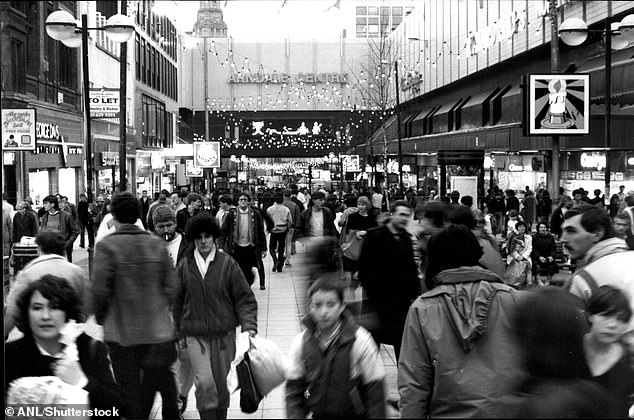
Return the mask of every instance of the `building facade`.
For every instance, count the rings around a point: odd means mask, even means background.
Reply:
[[[451,175],[473,175],[479,178],[479,197],[491,185],[515,189],[547,187],[552,192],[556,187],[552,182],[552,136],[527,136],[525,113],[529,110],[526,75],[551,73],[551,29],[548,1],[492,1],[486,2],[449,0],[442,2],[424,0],[390,36],[401,47],[398,62],[401,103],[399,109],[403,159],[416,163],[416,187],[427,186],[428,177],[442,178],[440,190],[452,189]],[[569,193],[580,186],[589,191],[604,186],[602,170],[605,166],[605,88],[604,47],[601,34],[606,17],[611,16],[615,23],[634,11],[633,3],[613,1],[557,1],[555,11],[558,22],[574,16],[585,20],[593,31],[585,43],[571,48],[560,41],[558,74],[590,74],[590,123],[587,135],[560,135],[560,185]],[[631,43],[628,48],[612,52],[611,193],[618,192],[618,185],[625,185],[627,190],[634,190],[634,175],[631,164],[634,153],[634,79],[625,75],[634,73],[634,49]],[[394,160],[398,152],[397,120],[395,114],[386,123],[387,145],[376,132],[372,140],[357,148],[359,154],[372,155],[371,148],[382,150],[387,146],[387,154]],[[467,161],[452,158],[456,156],[472,154]]]

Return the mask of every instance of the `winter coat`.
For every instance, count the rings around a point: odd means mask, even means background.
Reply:
[[[379,334],[383,343],[392,344],[401,341],[401,334],[409,306],[420,295],[420,283],[414,257],[413,247],[410,236],[406,231],[401,234],[398,241],[386,225],[368,230],[363,244],[359,261],[359,280],[367,293],[369,306],[376,310],[382,325],[382,330]]]
[[[239,210],[237,208],[233,208],[227,216],[221,228],[221,234],[218,243],[219,247],[231,255],[233,255],[235,246],[234,239],[235,241],[234,234],[237,228],[236,224],[238,223],[236,215]],[[255,207],[248,207],[251,215],[251,224],[253,227],[253,240],[257,253],[261,253],[267,250],[264,224],[260,210]]]
[[[38,280],[43,276],[49,274],[65,279],[77,292],[82,303],[82,313],[87,316],[93,313],[91,308],[90,285],[88,281],[87,273],[80,267],[67,261],[64,256],[53,254],[44,254],[29,262],[17,275],[14,283],[11,288],[6,304],[5,327],[5,336],[8,335],[13,328],[20,314],[17,305],[17,300],[21,293],[32,283]]]
[[[289,366],[287,370],[286,397],[287,418],[305,418],[310,411],[314,418],[385,418],[385,393],[384,388],[385,372],[377,346],[368,332],[354,322],[353,317],[345,310],[342,316],[342,324],[340,334],[326,351],[322,351],[315,333],[316,325],[309,315],[302,322],[307,328],[293,339],[289,353]]]
[[[110,410],[117,407],[121,411],[125,404],[125,396],[121,388],[115,381],[107,349],[104,343],[95,340],[83,332],[78,336],[76,341],[80,365],[88,381],[84,388],[88,393],[91,409]],[[31,334],[14,341],[5,344],[5,359],[12,362],[6,364],[5,379],[5,397],[10,383],[19,378],[28,377],[55,376],[50,367],[55,360],[52,356],[43,355],[38,348]],[[92,416],[96,419],[104,417]]]
[[[521,212],[522,218],[523,216],[525,222],[531,224],[535,222],[537,201],[533,195],[529,195],[524,198],[523,203],[523,207]]]
[[[338,233],[335,227],[334,222],[335,219],[334,214],[330,209],[324,206],[322,209],[324,222],[323,220],[323,224],[324,236],[331,236],[338,237]],[[306,237],[310,237],[310,222],[312,214],[313,208],[312,206],[301,213],[301,219],[300,228],[302,236]]]
[[[75,240],[78,236],[80,232],[78,227],[71,213],[61,210],[59,210],[60,221],[58,230],[63,234],[66,240],[66,247],[72,246]],[[42,216],[40,226],[40,230],[47,228],[48,220],[49,216],[49,212],[47,212]]]
[[[564,286],[565,290],[580,298],[587,304],[595,290],[604,285],[609,285],[625,291],[629,296],[631,308],[634,312],[634,271],[631,266],[634,261],[634,251],[630,250],[623,239],[611,238],[596,243],[586,254],[582,260],[578,261],[578,268]],[[629,339],[634,346],[634,315],[630,320],[628,332]]]
[[[22,214],[20,212],[16,213],[13,219],[13,224],[12,241],[15,243],[20,242],[22,236],[29,236],[33,237],[37,236],[38,232],[38,227],[37,216],[32,212],[27,210],[26,213]]]
[[[410,308],[404,330],[397,379],[400,398],[401,416],[408,418],[485,416],[492,411],[497,399],[519,384],[523,380],[522,354],[511,329],[511,318],[517,303],[518,292],[503,283],[501,278],[489,271],[479,267],[462,267],[441,272],[434,279],[436,287],[419,297]]]
[[[177,267],[178,286],[173,311],[173,316],[178,336],[206,337],[226,335],[240,325],[243,331],[252,330],[257,331],[257,301],[239,266],[231,256],[217,249],[215,255],[203,279],[196,263],[194,255],[196,249],[192,248],[179,263]]]
[[[162,343],[175,338],[174,326],[171,318],[170,307],[176,295],[176,277],[168,252],[163,240],[131,224],[122,224],[118,229],[96,244],[93,272],[93,298],[96,322],[104,327],[104,340],[114,342],[124,346]]]

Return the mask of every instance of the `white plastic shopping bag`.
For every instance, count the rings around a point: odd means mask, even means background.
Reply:
[[[40,377],[22,377],[15,380],[9,385],[7,396],[7,404],[12,405],[54,405],[61,410],[67,407],[90,409],[88,392],[79,387],[67,384],[59,378],[55,376],[42,376]],[[72,419],[84,420],[88,420],[88,417],[77,416]],[[33,416],[32,419],[51,418],[47,417]],[[15,413],[17,419],[19,414]]]
[[[275,388],[285,382],[285,380],[288,363],[287,357],[274,342],[257,336],[250,339],[251,343],[249,353],[254,380],[260,394],[264,396],[271,392]]]
[[[227,376],[227,384],[230,394],[233,393],[239,389],[238,377],[237,376],[236,367],[244,358],[244,354],[249,350],[250,346],[249,332],[243,332],[238,334],[236,338],[236,350],[235,357],[231,364],[229,372]]]

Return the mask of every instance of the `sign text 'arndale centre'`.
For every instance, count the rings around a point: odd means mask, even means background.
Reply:
[[[232,75],[229,80],[229,83],[290,83],[294,82],[317,83],[348,83],[347,73],[299,73],[295,74],[279,73],[268,74],[262,73],[243,73]]]

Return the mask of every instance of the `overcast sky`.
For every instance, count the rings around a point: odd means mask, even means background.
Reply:
[[[220,2],[223,12],[224,21],[228,26],[229,34],[235,39],[251,40],[260,39],[283,39],[288,36],[295,40],[300,39],[336,39],[340,36],[343,26],[343,14],[341,10],[332,6],[336,4],[337,0],[287,0],[285,4],[283,0],[230,0],[225,4],[224,0]],[[199,1],[170,1],[160,1],[159,9],[167,9],[167,15],[172,17],[175,25],[180,29],[187,32],[192,30],[199,6]]]

